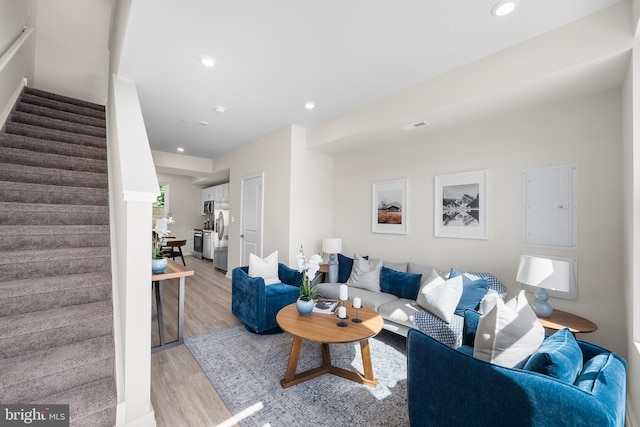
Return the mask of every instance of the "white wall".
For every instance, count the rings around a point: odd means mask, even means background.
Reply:
[[[203,216],[198,212],[200,201],[200,193],[201,187],[194,185],[191,178],[172,174],[157,174],[159,184],[169,184],[169,203],[168,210],[172,215],[175,221],[170,227],[173,236],[180,240],[187,240],[187,246],[182,248],[183,254],[191,254],[190,240],[193,229],[202,227]]]
[[[628,327],[626,335],[628,350],[627,354],[628,370],[628,383],[627,417],[629,427],[640,426],[640,260],[637,255],[640,244],[640,218],[637,213],[640,212],[640,119],[637,114],[633,115],[634,105],[640,105],[640,74],[640,55],[637,49],[640,45],[640,41],[636,39],[636,44],[625,82],[623,86],[623,152],[624,248],[624,272],[626,320]]]
[[[114,4],[113,0],[38,0],[38,4],[35,84],[37,88],[101,104],[106,103],[108,88],[109,64],[109,53],[108,46],[112,12]]]
[[[147,426],[152,427],[156,425],[150,398],[151,356],[149,348],[151,337],[149,322],[151,314],[151,294],[149,285],[151,281],[151,252],[150,238],[152,206],[158,195],[159,191],[136,89],[134,82],[114,77],[111,85],[108,115],[108,142],[110,191],[112,270],[114,294],[114,311],[118,397],[117,425]]]
[[[322,254],[321,242],[323,238],[332,237],[332,212],[331,207],[333,184],[333,160],[331,156],[314,152],[307,149],[306,130],[293,125],[292,130],[291,165],[291,177],[290,182],[292,199],[290,215],[290,241],[289,245],[291,249],[288,262],[290,266],[297,266],[295,258],[302,243],[307,259],[315,253]]]
[[[519,256],[523,251],[521,240],[522,170],[548,165],[574,163],[578,164],[579,230],[577,258],[579,269],[578,301],[552,299],[551,305],[589,318],[599,325],[598,332],[579,336],[626,355],[624,305],[622,279],[621,108],[621,91],[616,90],[559,104],[520,112],[404,143],[395,143],[336,156],[334,166],[333,232],[343,237],[344,253],[351,255],[355,252],[394,261],[411,260],[443,270],[451,269],[488,271],[498,275],[513,296],[520,288],[514,281]],[[434,178],[437,174],[489,169],[489,240],[478,240],[434,238]],[[371,234],[371,182],[408,177],[409,235]]]
[[[240,265],[240,226],[241,192],[242,178],[255,173],[264,172],[263,193],[264,197],[263,232],[263,257],[275,251],[279,250],[279,260],[285,264],[290,257],[289,239],[290,233],[290,202],[291,150],[292,132],[291,128],[285,128],[244,146],[239,149],[213,160],[213,171],[230,169],[230,194],[229,198],[230,206],[229,245],[228,272]]]

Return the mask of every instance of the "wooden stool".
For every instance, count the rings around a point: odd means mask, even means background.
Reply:
[[[182,246],[186,245],[186,240],[175,240],[171,241],[168,241],[164,244],[167,249],[165,252],[166,255],[171,257],[175,262],[175,257],[179,255],[182,260],[184,266],[186,267],[186,263],[181,249]]]

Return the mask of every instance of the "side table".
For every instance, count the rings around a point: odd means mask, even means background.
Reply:
[[[597,325],[591,321],[580,316],[560,310],[554,309],[550,317],[538,317],[539,321],[545,328],[553,330],[559,330],[567,327],[573,335],[577,333],[587,333],[597,331]]]

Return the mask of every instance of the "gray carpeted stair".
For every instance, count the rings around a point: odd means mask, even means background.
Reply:
[[[114,426],[116,414],[112,296],[105,110],[102,106],[26,87],[0,136],[0,236],[5,254],[0,259],[0,399],[1,403],[69,404],[71,426]]]

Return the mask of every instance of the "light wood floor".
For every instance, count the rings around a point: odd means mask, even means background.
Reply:
[[[182,345],[152,354],[151,361],[151,398],[158,427],[192,427],[232,426],[237,425],[217,393],[185,346]],[[239,320],[231,314],[231,281],[221,272],[214,269],[211,262],[188,256],[185,259],[187,267],[194,270],[194,276],[186,278],[184,336],[185,338],[238,324]],[[172,341],[177,335],[177,301],[178,279],[164,281],[164,307],[165,341]],[[159,341],[157,320],[151,323],[152,331],[152,345],[157,345]],[[177,258],[176,263],[182,261]]]

